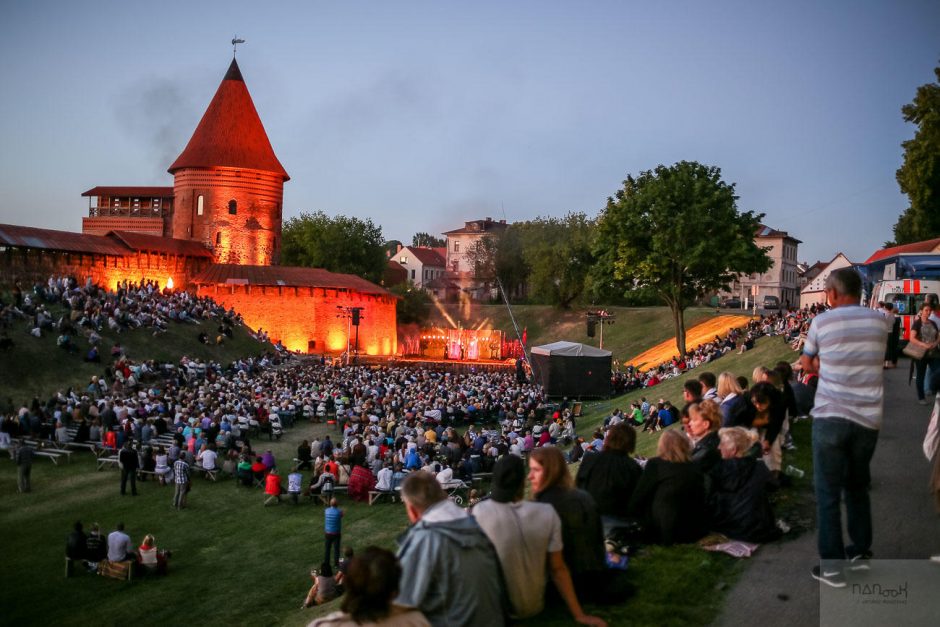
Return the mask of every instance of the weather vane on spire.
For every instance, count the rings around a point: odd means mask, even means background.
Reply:
[[[245,43],[244,39],[237,38],[237,34],[232,40],[231,42],[233,46],[233,58],[235,57],[237,50],[237,45]]]

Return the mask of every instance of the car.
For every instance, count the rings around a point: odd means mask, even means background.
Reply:
[[[776,296],[768,295],[763,297],[762,307],[765,309],[780,309],[780,299]]]
[[[736,297],[730,297],[723,302],[723,307],[729,309],[740,309],[742,305],[740,298]]]

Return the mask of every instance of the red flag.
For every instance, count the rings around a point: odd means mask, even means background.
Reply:
[[[527,342],[527,327],[524,327],[524,329],[522,335],[522,342],[523,346],[525,346]]]

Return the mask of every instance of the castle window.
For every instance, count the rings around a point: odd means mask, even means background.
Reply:
[[[216,246],[219,246],[221,242],[221,232],[217,232],[216,235],[215,242]]]
[[[200,194],[197,198],[197,215],[202,216],[204,212],[204,196]]]
[[[237,213],[237,202],[233,199],[228,202],[228,208],[229,214],[234,215]]]

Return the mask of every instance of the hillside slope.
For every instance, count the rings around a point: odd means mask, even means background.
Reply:
[[[615,360],[622,360],[638,354],[652,346],[672,339],[675,335],[672,317],[667,307],[626,308],[612,307],[607,309],[617,320],[604,328],[604,348],[613,352]],[[527,342],[529,347],[562,340],[577,342],[598,346],[601,332],[598,326],[597,337],[587,338],[585,309],[559,310],[553,307],[536,305],[514,305],[512,309],[520,330],[527,328]],[[449,328],[459,325],[465,328],[485,327],[503,330],[508,338],[515,339],[515,334],[506,305],[440,305],[433,307],[428,325]],[[692,308],[685,312],[686,327],[715,318],[714,309]],[[720,316],[737,318],[746,319],[740,316]]]

